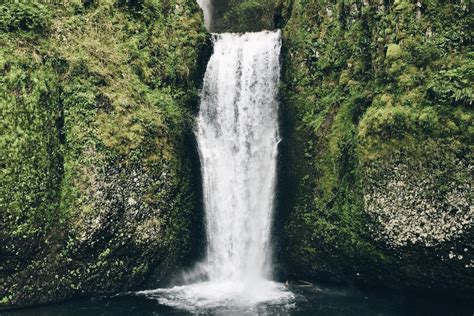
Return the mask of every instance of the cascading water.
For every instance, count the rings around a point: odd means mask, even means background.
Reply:
[[[279,141],[278,126],[278,106],[277,99],[279,74],[280,32],[262,32],[243,34],[226,34],[214,35],[214,54],[209,62],[204,81],[197,132],[197,136],[202,165],[208,244],[208,257],[204,267],[211,281],[224,281],[228,280],[249,282],[270,277],[270,235],[276,175],[277,146]]]
[[[202,168],[207,238],[207,258],[196,268],[206,280],[172,288],[140,292],[146,295],[155,297],[163,304],[190,310],[205,308],[221,308],[231,306],[256,306],[261,303],[287,304],[294,296],[281,284],[271,281],[271,228],[276,176],[277,149],[279,140],[277,99],[280,69],[279,60],[281,41],[280,31],[237,34],[214,34],[214,52],[208,64],[201,96],[201,104],[196,132],[199,148]]]
[[[212,18],[212,14],[213,8],[212,4],[210,0],[197,0],[198,5],[200,6],[203,11],[206,28],[210,31],[211,31]]]

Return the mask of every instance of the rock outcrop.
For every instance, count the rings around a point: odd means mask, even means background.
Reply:
[[[339,280],[398,287],[457,291],[471,294],[474,288],[472,165],[473,151],[473,67],[472,40],[467,30],[473,25],[472,8],[464,1],[431,2],[403,0],[394,2],[380,1],[336,1],[332,4],[316,0],[278,1],[278,23],[283,26],[284,42],[282,119],[286,133],[283,145],[282,216],[279,222],[283,235],[281,252],[292,274],[312,278]]]
[[[198,88],[206,62],[205,57],[209,48],[201,12],[194,0],[176,0],[161,2],[145,1],[66,1],[61,4],[42,5],[25,1],[0,4],[1,76],[0,90],[2,115],[0,143],[2,173],[0,180],[0,308],[46,303],[62,300],[75,296],[117,292],[162,282],[199,251],[199,228],[200,218],[199,167],[192,143],[193,113],[197,110]]]

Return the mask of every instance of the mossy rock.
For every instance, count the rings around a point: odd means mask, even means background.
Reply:
[[[1,161],[4,168],[0,182],[0,284],[0,308],[56,302],[79,295],[108,294],[144,286],[144,282],[165,282],[181,264],[200,251],[199,238],[192,237],[200,231],[198,218],[200,206],[194,152],[189,139],[192,135],[193,113],[197,107],[198,91],[209,46],[200,10],[194,1],[174,0],[165,5],[152,0],[118,4],[113,1],[87,2],[75,1],[72,7],[65,4],[39,5],[22,2],[0,5],[0,11],[9,13],[1,17],[0,52],[2,63],[0,84],[1,105],[8,117],[0,124]]]
[[[217,32],[254,32],[264,30],[271,30],[275,29],[274,18],[276,4],[277,0],[246,0],[242,1],[238,0],[225,0],[221,1],[213,1],[214,10],[212,31]]]
[[[408,12],[414,8],[414,6],[407,0],[395,0],[393,3],[394,10],[397,12]]]
[[[390,287],[446,290],[472,296],[474,289],[474,276],[470,267],[473,230],[468,218],[470,162],[473,148],[472,91],[470,78],[472,61],[469,36],[464,31],[472,22],[472,17],[462,4],[450,2],[427,2],[421,16],[417,18],[411,1],[396,1],[391,5],[337,1],[333,4],[318,0],[293,1],[283,20],[287,22],[283,29],[283,95],[282,110],[284,136],[282,145],[284,172],[282,203],[285,211],[277,217],[277,223],[284,222],[280,256],[294,277],[356,282]],[[436,220],[444,217],[448,222],[438,225]],[[429,184],[427,190],[420,184],[424,181]],[[353,68],[354,61],[360,64]],[[385,47],[381,43],[392,43]]]
[[[388,44],[386,56],[389,60],[395,60],[399,59],[402,55],[402,48],[397,44],[390,44],[389,46]]]

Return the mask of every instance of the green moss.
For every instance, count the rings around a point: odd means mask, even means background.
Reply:
[[[45,62],[38,54],[30,49],[24,48],[17,49],[7,45],[2,50],[7,70],[1,80],[0,93],[2,97],[1,106],[4,118],[0,124],[2,132],[0,139],[1,162],[3,166],[2,170],[0,196],[0,203],[2,211],[3,234],[7,233],[16,238],[33,238],[55,223],[55,210],[58,206],[59,183],[61,175],[58,134],[55,130],[59,117],[58,92],[55,88],[58,82],[50,63]],[[15,56],[13,60],[4,57]],[[29,58],[31,53],[35,59]]]
[[[394,9],[396,12],[400,12],[409,11],[413,9],[413,6],[409,1],[405,0],[395,0],[393,4],[394,8]]]
[[[248,0],[244,1],[229,0],[214,2],[213,31],[222,32],[239,32],[260,31],[265,29],[270,30],[275,28],[273,17],[274,14],[276,1],[258,0]]]
[[[0,30],[8,32],[23,31],[30,31],[40,33],[46,31],[51,23],[51,15],[46,6],[44,5],[28,1],[15,1],[8,4],[4,4],[0,5]]]
[[[393,99],[391,95],[384,94],[380,96],[380,101],[382,106],[391,106],[393,103]]]
[[[402,51],[401,47],[397,44],[390,44],[387,49],[386,57],[390,60],[395,60],[399,59],[402,55]]]
[[[286,203],[284,248],[281,255],[294,275],[326,279],[352,279],[368,283],[382,283],[394,286],[426,287],[436,283],[438,287],[472,289],[471,276],[464,281],[456,277],[464,268],[450,261],[447,267],[439,259],[445,249],[464,245],[470,233],[466,231],[462,241],[451,241],[433,249],[391,248],[390,244],[375,238],[375,232],[380,229],[366,209],[364,198],[369,186],[406,158],[413,170],[430,165],[429,161],[444,160],[433,168],[442,175],[436,180],[443,187],[450,169],[472,151],[471,89],[468,85],[472,60],[467,33],[462,30],[472,23],[472,17],[462,4],[429,2],[417,13],[412,2],[402,0],[389,4],[351,2],[343,1],[297,0],[277,2],[285,23],[283,31],[283,116],[288,118],[285,138],[284,153],[288,170],[285,181],[291,184],[291,193],[282,199]],[[451,153],[443,156],[443,150]]]
[[[7,305],[9,301],[9,298],[5,296],[6,297],[2,297],[2,299],[0,301],[0,305]]]
[[[75,1],[71,4],[39,5],[22,2],[1,5],[1,55],[0,103],[5,119],[0,124],[0,162],[3,167],[0,182],[0,239],[2,259],[0,273],[0,297],[10,297],[9,306],[59,301],[79,293],[110,293],[137,286],[152,269],[162,271],[155,279],[160,280],[191,252],[191,227],[199,205],[192,182],[191,162],[187,157],[185,142],[191,132],[193,112],[198,98],[197,91],[202,69],[201,56],[207,48],[207,38],[198,6],[194,1],[174,0],[163,3],[154,1],[120,2],[111,1]],[[161,225],[146,225],[154,220]]]

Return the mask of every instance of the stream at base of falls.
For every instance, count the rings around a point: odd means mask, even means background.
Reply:
[[[325,285],[299,286],[290,284],[289,290],[295,295],[291,303],[281,304],[261,304],[251,307],[222,306],[196,309],[187,311],[179,308],[161,304],[159,294],[141,295],[134,293],[125,293],[109,297],[99,297],[78,299],[58,304],[18,310],[0,312],[0,316],[137,316],[180,315],[233,315],[237,316],[254,315],[333,315],[376,316],[425,315],[435,316],[439,315],[472,316],[474,311],[474,303],[466,300],[464,301],[444,295],[430,296],[425,296],[415,293],[410,294],[384,290],[361,290],[353,287],[323,284]]]

